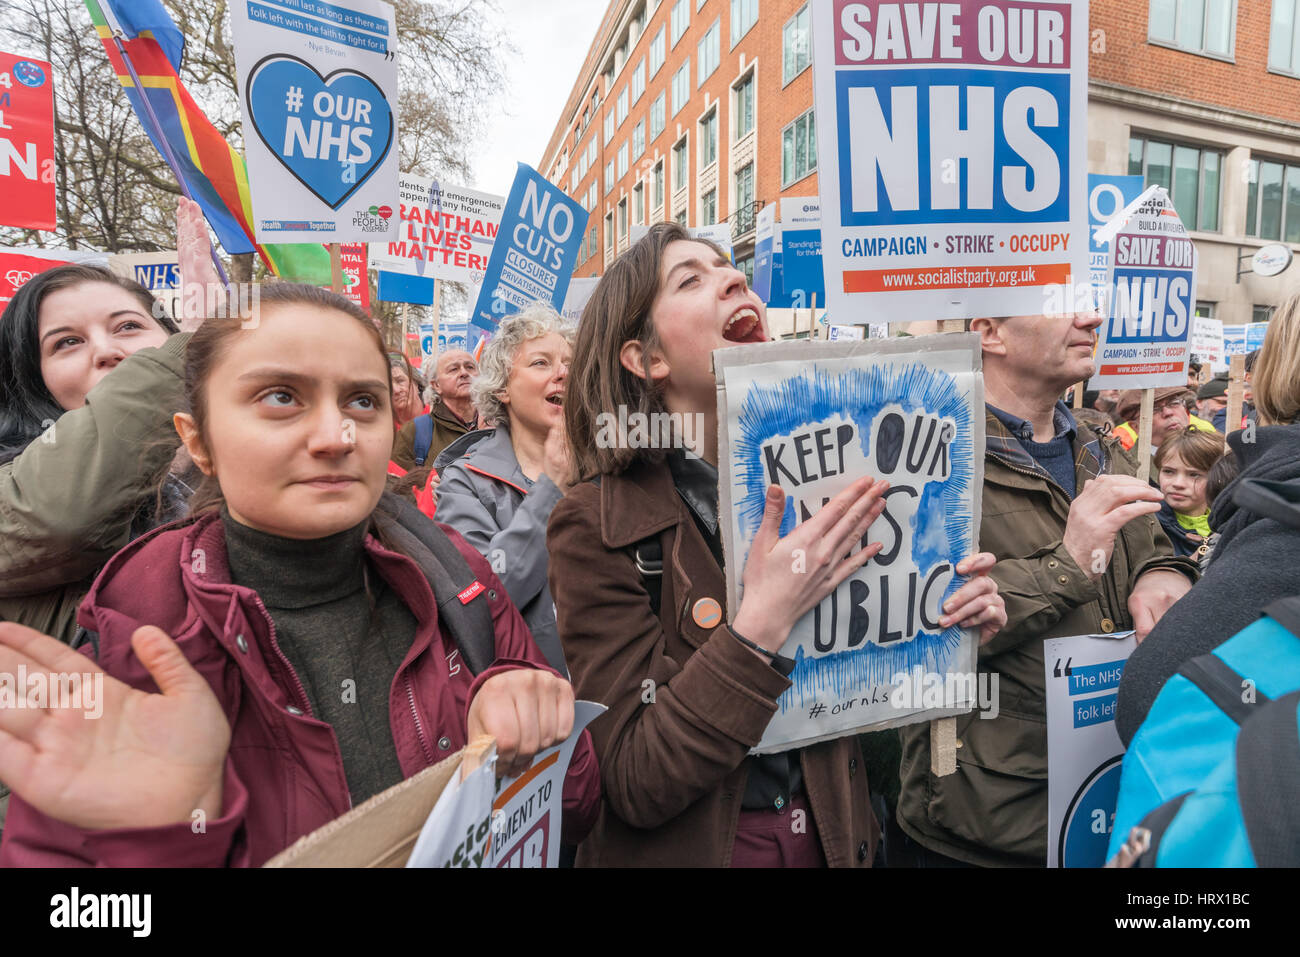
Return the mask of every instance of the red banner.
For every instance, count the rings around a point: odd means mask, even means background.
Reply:
[[[56,224],[53,118],[54,114],[52,69],[48,62],[0,51],[0,224],[53,231]]]
[[[12,298],[17,289],[37,274],[54,267],[67,264],[64,260],[43,258],[6,250],[0,250],[0,306],[7,304]]]
[[[344,294],[368,313],[370,306],[369,287],[367,269],[367,243],[345,243],[340,245],[340,259],[346,287]]]

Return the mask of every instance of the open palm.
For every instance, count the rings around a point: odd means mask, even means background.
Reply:
[[[179,197],[177,209],[177,239],[178,261],[182,295],[180,300],[182,315],[176,317],[183,332],[194,332],[207,316],[209,299],[215,297],[214,305],[224,307],[226,296],[214,263],[204,214],[198,203],[185,197]]]
[[[23,626],[0,623],[0,679],[15,682],[21,665],[26,669],[26,687],[16,689],[18,702],[0,697],[0,778],[33,807],[54,819],[91,829],[162,826],[189,820],[196,809],[211,817],[220,816],[222,771],[230,740],[230,727],[214,694],[169,636],[156,627],[138,628],[132,637],[132,647],[158,685],[161,693],[142,692],[104,673],[93,661],[50,637]],[[80,701],[55,701],[52,690],[45,707],[20,707],[26,689],[45,679],[49,688],[73,675],[81,675]]]

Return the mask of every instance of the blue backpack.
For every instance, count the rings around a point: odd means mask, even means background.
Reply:
[[[1300,599],[1299,595],[1272,603],[1258,620],[1209,653],[1191,661],[1165,683],[1125,755],[1108,858],[1114,858],[1126,842],[1140,852],[1134,867],[1300,867],[1300,732],[1297,727],[1297,710],[1300,705]]]

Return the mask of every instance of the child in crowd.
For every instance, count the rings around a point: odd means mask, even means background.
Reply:
[[[1207,500],[1206,479],[1213,466],[1223,457],[1226,447],[1223,436],[1216,432],[1208,432],[1189,428],[1162,443],[1154,457],[1161,490],[1165,497],[1158,517],[1178,556],[1201,557],[1207,553],[1211,529],[1209,519],[1211,502]]]

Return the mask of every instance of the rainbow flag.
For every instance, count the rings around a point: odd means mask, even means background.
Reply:
[[[257,251],[265,263],[281,278],[324,285],[330,283],[330,260],[326,248],[318,244],[277,244],[264,246],[256,243],[246,166],[242,155],[232,148],[191,97],[178,75],[185,39],[159,0],[84,0],[110,61],[136,113],[154,145],[165,156],[164,138],[177,162],[179,172],[226,252],[236,254]],[[123,45],[160,127],[156,129],[113,37],[112,24],[121,29]]]

